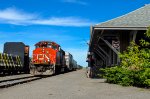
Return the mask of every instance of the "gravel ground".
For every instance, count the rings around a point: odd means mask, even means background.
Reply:
[[[27,83],[28,84],[22,84],[11,87],[4,89],[0,89],[0,99],[150,99],[150,90],[133,87],[124,87],[117,85],[104,83],[104,79],[94,79],[86,78],[85,74],[85,70],[77,70],[79,71],[69,72],[71,73],[62,74],[55,76],[50,77],[35,81]]]

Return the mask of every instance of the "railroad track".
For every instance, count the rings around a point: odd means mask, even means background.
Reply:
[[[10,79],[0,80],[0,88],[5,88],[19,84],[21,84],[29,82],[40,79],[43,77],[33,76],[25,76],[27,77],[22,77],[14,78]]]
[[[5,88],[13,86],[19,84],[27,83],[33,81],[45,78],[53,76],[55,76],[55,74],[49,75],[34,76],[33,75],[25,74],[23,75],[19,75],[4,77],[0,77],[0,88]],[[65,73],[61,73],[59,74],[63,74]]]

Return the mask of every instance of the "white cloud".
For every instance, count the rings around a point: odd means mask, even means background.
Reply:
[[[17,9],[12,8],[8,8],[4,10],[0,10],[0,19],[7,20],[11,20],[18,21],[16,20],[20,21],[27,20],[31,20],[35,18],[36,17],[30,14],[23,13],[19,11],[15,10]]]
[[[28,22],[26,21],[30,21],[36,19],[34,18],[38,18],[36,16],[32,14],[28,14],[17,10],[18,9],[12,8],[6,8],[8,9],[0,10],[0,23],[18,24],[18,25],[21,24],[27,24]]]
[[[74,26],[78,27],[85,26],[89,26],[95,22],[88,21],[90,20],[74,17],[54,17],[46,18],[42,18],[39,16],[35,14],[26,13],[13,8],[6,8],[8,9],[0,10],[0,23],[14,24],[17,25],[46,25],[61,26]]]
[[[52,17],[52,18],[44,20],[33,20],[32,23],[35,24],[48,25],[63,26],[88,26],[92,23],[90,21],[83,19],[72,17],[60,17],[62,18],[56,17]]]
[[[88,5],[86,4],[88,3],[80,0],[61,0],[64,2],[68,3],[72,3],[84,5]]]

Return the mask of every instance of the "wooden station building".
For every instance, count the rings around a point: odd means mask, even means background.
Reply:
[[[129,45],[129,44],[132,40],[139,44],[139,40],[144,37],[144,34],[150,25],[150,4],[148,4],[136,10],[124,15],[108,21],[92,26],[91,27],[90,35],[89,50],[87,57],[88,66],[91,67],[95,67],[102,68],[108,66],[108,67],[111,66],[118,65],[120,62],[120,60],[118,56],[118,53],[121,52],[121,53],[126,50],[126,49]]]

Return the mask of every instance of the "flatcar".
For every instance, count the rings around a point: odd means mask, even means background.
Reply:
[[[4,48],[3,53],[0,53],[0,74],[4,74],[8,73],[6,74],[22,73],[29,73],[29,46],[24,44],[25,43],[19,42],[7,42],[4,44]]]
[[[42,75],[42,74],[46,75],[53,74],[57,74],[61,72],[64,72],[67,67],[66,65],[65,58],[65,53],[57,43],[50,41],[41,41],[35,44],[35,50],[34,48],[33,53],[32,60],[30,68],[30,73],[34,75]]]

